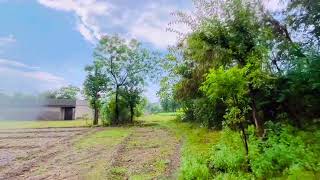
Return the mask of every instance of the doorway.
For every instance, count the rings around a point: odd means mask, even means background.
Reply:
[[[65,109],[64,116],[64,120],[73,120],[73,119],[74,115],[73,117],[74,113],[74,108],[70,107],[66,107]]]

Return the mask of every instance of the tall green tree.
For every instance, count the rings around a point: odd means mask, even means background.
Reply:
[[[87,76],[85,81],[84,84],[84,93],[89,100],[91,106],[94,110],[94,116],[93,125],[97,125],[99,120],[99,111],[101,104],[101,96],[102,94],[107,92],[109,83],[110,82],[108,78],[105,74],[103,70],[103,65],[100,61],[95,61],[93,64],[86,67],[85,70],[87,72]]]
[[[119,36],[115,35],[116,36],[105,36],[101,39],[94,52],[94,57],[103,64],[106,74],[107,78],[110,79],[111,83],[113,86],[113,90],[115,93],[115,118],[111,123],[117,124],[122,123],[119,117],[119,99],[121,88],[129,85],[132,80],[136,81],[140,84],[144,84],[146,79],[157,73],[154,70],[156,66],[155,65],[157,62],[155,56],[146,49],[141,46],[141,43],[135,40],[126,41]]]

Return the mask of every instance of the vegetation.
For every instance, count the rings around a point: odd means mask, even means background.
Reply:
[[[134,116],[139,114],[135,113],[138,111],[138,104],[143,104],[143,99],[141,96],[142,90],[147,80],[155,74],[157,60],[152,52],[151,54],[147,49],[141,47],[141,43],[135,40],[127,41],[116,35],[114,36],[104,36],[99,42],[94,52],[94,65],[88,67],[95,67],[88,71],[89,75],[85,83],[85,91],[87,96],[91,101],[96,112],[102,103],[104,104],[102,108],[105,120],[114,125],[122,124],[130,122],[132,123]],[[93,69],[97,69],[95,71],[94,75],[90,75],[90,71],[93,71]],[[103,102],[100,102],[100,97],[103,93]],[[98,118],[98,113],[95,113],[96,121]]]
[[[50,99],[68,99],[75,100],[79,94],[80,90],[81,89],[75,86],[69,85],[69,86],[58,88],[60,89],[45,92],[40,95],[41,98]]]
[[[84,83],[84,92],[94,111],[93,125],[99,124],[98,120],[102,119],[104,125],[121,125],[128,123],[138,126],[122,127],[99,132],[77,142],[76,147],[81,150],[107,144],[113,146],[123,142],[119,148],[117,163],[112,164],[108,175],[113,178],[125,178],[131,176],[138,179],[161,178],[169,163],[167,157],[181,147],[180,167],[177,177],[186,179],[320,179],[320,132],[319,128],[320,108],[320,46],[319,35],[320,3],[304,0],[286,1],[284,10],[277,12],[270,12],[260,0],[232,0],[228,1],[208,0],[194,0],[195,10],[189,14],[182,12],[172,13],[176,19],[170,25],[180,23],[187,25],[192,29],[188,34],[181,33],[176,46],[169,48],[169,52],[164,59],[159,58],[135,40],[128,41],[116,35],[102,37],[94,51],[93,64],[86,67],[87,77]],[[161,74],[160,88],[157,93],[160,103],[148,103],[142,94],[146,83]],[[69,86],[50,93],[44,96],[60,99],[74,99],[79,89]],[[144,163],[141,171],[135,171],[127,164],[136,158]],[[22,127],[43,127],[43,124],[25,123]],[[84,121],[71,121],[67,126],[81,126]],[[60,122],[47,122],[46,127],[60,127]],[[149,114],[138,119],[134,118],[143,115],[144,111]],[[131,155],[129,159],[123,160],[125,155]],[[99,167],[103,173],[104,162]],[[2,122],[4,128],[9,126]],[[140,159],[151,160],[146,162]]]
[[[102,64],[99,62],[94,62],[94,64],[85,68],[88,74],[84,83],[84,93],[89,101],[91,106],[94,110],[94,117],[93,124],[96,125],[98,124],[99,116],[99,110],[101,107],[101,101],[100,103],[101,94],[107,91],[107,89],[109,81],[105,76],[103,73],[102,68]]]
[[[319,142],[311,135],[318,125],[315,119],[319,118],[319,105],[320,101],[317,97],[320,91],[319,87],[320,78],[318,69],[320,61],[318,25],[319,7],[318,3],[313,4],[307,1],[289,1],[285,10],[274,14],[268,11],[260,1],[250,0],[233,0],[231,1],[195,1],[196,11],[190,14],[179,12],[174,14],[177,19],[170,24],[183,23],[190,26],[192,30],[189,34],[182,34],[181,41],[176,47],[171,48],[164,66],[168,73],[161,83],[167,98],[171,94],[180,103],[183,113],[181,120],[200,124],[209,128],[222,129],[222,136],[218,144],[214,145],[210,151],[210,157],[206,157],[202,160],[205,171],[184,176],[185,179],[225,179],[242,178],[247,179],[279,177],[290,178],[315,178],[319,176],[319,157]]]

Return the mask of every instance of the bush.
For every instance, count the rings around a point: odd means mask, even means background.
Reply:
[[[315,172],[320,171],[320,167],[319,150],[320,144],[319,137],[315,137],[312,133],[304,131],[299,131],[295,128],[289,125],[285,125],[268,123],[269,131],[266,140],[262,140],[255,137],[256,136],[251,135],[250,140],[249,152],[250,154],[250,162],[253,171],[256,177],[264,177],[287,176],[296,172],[310,171]],[[313,144],[310,144],[310,141],[313,141]],[[320,130],[315,133],[319,134]]]
[[[222,133],[221,139],[219,141],[214,147],[213,145],[212,153],[209,166],[213,171],[213,173],[234,173],[245,169],[246,167],[245,156],[245,151],[243,147],[243,143],[240,137],[240,133],[235,132],[230,130],[231,129],[225,129]]]
[[[212,179],[210,178],[211,176],[210,171],[207,165],[207,159],[204,157],[199,156],[195,156],[185,155],[182,161],[183,162],[181,172],[182,178],[180,179],[193,180],[203,180]]]
[[[101,110],[102,120],[104,124],[114,124],[112,123],[116,121],[115,109],[116,107],[115,100],[114,98],[110,101],[108,102],[103,105]],[[122,122],[129,122],[130,116],[130,111],[127,105],[126,101],[125,101],[121,98],[119,98],[119,121]]]
[[[253,176],[257,178],[286,177],[296,178],[311,177],[319,177],[320,167],[320,160],[319,156],[320,152],[320,130],[313,131],[302,131],[297,129],[290,125],[286,125],[267,123],[268,132],[264,139],[258,138],[254,135],[255,130],[253,126],[249,128],[249,132],[250,136],[249,141],[249,158]],[[223,131],[222,137],[218,144],[213,147],[209,165],[216,177],[223,178],[241,177],[250,179],[250,175],[246,171],[245,153],[239,133],[227,129]]]
[[[187,102],[184,103],[184,108],[183,110],[184,114],[182,118],[183,121],[194,122],[199,123],[205,127],[216,129],[220,129],[222,128],[222,124],[223,116],[225,113],[225,109],[226,109],[225,105],[221,102],[219,102],[215,104],[211,103],[208,98],[204,97],[200,98],[198,98],[191,101]]]

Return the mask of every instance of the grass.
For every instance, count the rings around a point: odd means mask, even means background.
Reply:
[[[209,170],[207,166],[207,161],[209,157],[210,148],[216,143],[217,143],[220,137],[220,132],[216,131],[208,130],[207,128],[203,128],[196,124],[184,123],[185,122],[176,121],[178,115],[174,113],[162,113],[160,114],[150,115],[139,118],[139,120],[143,121],[150,124],[155,124],[161,128],[166,128],[172,132],[183,142],[182,149],[181,165],[179,171],[177,172],[179,179],[209,179],[210,175]]]
[[[106,130],[97,132],[88,136],[84,138],[79,140],[75,145],[79,149],[96,147],[98,146],[111,147],[118,144],[126,137],[130,134],[131,130],[132,129],[127,128],[115,127],[111,128],[107,128]]]
[[[107,128],[103,131],[99,131],[88,136],[82,138],[77,141],[74,145],[79,151],[87,150],[98,149],[102,148],[102,151],[104,151],[107,153],[112,153],[112,148],[119,144],[131,133],[131,129],[129,128],[114,127],[112,128]],[[111,166],[110,162],[109,162],[102,158],[93,164],[85,164],[86,167],[91,165],[93,167],[90,171],[86,173],[84,179],[106,179],[107,171],[106,169]]]
[[[87,120],[79,120],[65,121],[67,120],[62,121],[58,120],[60,121],[12,121],[6,120],[8,121],[0,121],[0,129],[5,129],[24,128],[49,128],[68,127],[88,127],[92,126],[92,122]]]

